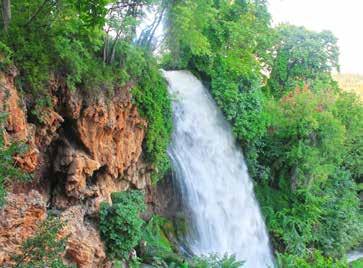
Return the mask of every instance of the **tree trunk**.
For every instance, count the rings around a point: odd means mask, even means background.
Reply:
[[[11,18],[11,9],[10,0],[2,0],[2,12],[4,28],[5,32],[9,31],[8,30],[9,25]]]
[[[108,51],[109,39],[108,32],[106,32],[105,37],[104,43],[103,56],[103,63],[106,64],[107,62]]]

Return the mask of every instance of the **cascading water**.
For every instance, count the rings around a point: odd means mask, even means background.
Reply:
[[[163,73],[169,84],[169,89],[173,98],[174,122],[175,127],[169,152],[171,158],[176,179],[181,191],[181,197],[190,217],[189,232],[186,238],[186,243],[193,254],[199,255],[219,254],[217,255],[234,254],[238,259],[246,262],[244,267],[257,268],[273,267],[273,260],[264,223],[254,196],[252,183],[249,177],[242,153],[236,145],[230,127],[212,99],[208,91],[197,78],[187,71],[169,71]]]

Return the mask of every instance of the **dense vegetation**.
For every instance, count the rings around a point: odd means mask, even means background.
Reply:
[[[28,1],[11,1],[11,19],[6,28],[0,31],[0,69],[6,71],[11,61],[17,67],[19,74],[16,78],[17,86],[24,94],[28,111],[32,111],[28,118],[36,123],[41,125],[44,108],[52,105],[50,96],[51,84],[57,81],[61,84],[65,84],[68,90],[77,90],[90,97],[101,95],[112,97],[115,88],[130,85],[134,85],[134,100],[142,114],[148,121],[147,136],[145,142],[145,155],[148,160],[155,165],[155,182],[161,177],[168,166],[168,160],[166,154],[166,148],[170,137],[171,127],[171,107],[166,86],[155,60],[147,49],[136,45],[133,41],[136,33],[136,27],[143,15],[144,9],[155,1],[148,0],[130,1],[116,1],[102,0],[88,1],[78,0],[56,1],[30,0]]]
[[[160,14],[166,14],[166,50],[162,57],[163,68],[189,69],[205,81],[217,103],[232,126],[234,133],[244,152],[277,257],[280,267],[348,267],[343,256],[347,251],[363,241],[363,220],[357,186],[363,182],[363,108],[361,100],[354,94],[341,91],[337,83],[332,79],[331,72],[339,69],[336,39],[331,32],[313,32],[301,27],[282,25],[272,28],[265,0],[234,1],[226,0],[175,0],[171,1],[153,0],[74,0],[58,1],[36,0],[3,0],[2,21],[0,36],[0,70],[6,72],[13,63],[18,68],[17,85],[25,99],[32,123],[41,124],[44,107],[52,106],[50,86],[55,80],[65,85],[68,90],[76,90],[89,97],[105,96],[112,97],[114,89],[121,86],[132,85],[133,100],[148,123],[147,135],[144,145],[145,158],[155,165],[155,183],[169,167],[166,153],[171,131],[171,110],[170,100],[156,60],[150,52],[155,27],[148,28],[137,41],[136,28],[144,14],[145,8],[154,4],[160,6]],[[140,261],[163,267],[237,267],[242,264],[230,256],[185,260],[177,255],[168,239],[164,220],[156,218],[146,222],[139,217],[144,208],[143,196],[138,191],[113,194],[113,205],[103,204],[100,213],[100,231],[111,259],[128,259],[130,251],[136,247],[141,259],[130,259],[136,266]],[[7,146],[0,134],[0,204],[5,194],[3,185],[22,176],[13,165],[12,155],[20,149],[17,145]],[[30,261],[44,261],[44,251],[36,252],[25,245],[24,250],[33,256]],[[38,243],[36,248],[42,248],[48,237],[40,234],[27,244]],[[51,261],[58,261],[58,250]],[[48,240],[55,243],[54,236]],[[157,19],[154,26],[161,22]]]
[[[111,259],[127,259],[130,252],[138,243],[141,238],[141,229],[143,222],[140,217],[140,213],[145,209],[142,192],[134,191],[129,191],[125,192],[116,192],[112,194],[112,206],[106,203],[103,203],[100,209],[100,225],[99,227],[101,236],[105,243],[108,255]]]
[[[329,32],[314,33],[301,27],[281,25],[275,29],[271,28],[265,1],[179,1],[172,7],[168,18],[170,54],[165,56],[165,66],[176,68],[189,68],[209,85],[213,96],[232,125],[235,134],[245,152],[250,172],[256,183],[255,189],[262,208],[279,262],[282,267],[346,267],[345,263],[339,261],[349,249],[361,243],[363,238],[362,215],[360,211],[357,184],[362,182],[362,160],[363,106],[357,96],[341,91],[331,75],[331,71],[339,69],[337,39]]]
[[[241,267],[243,262],[236,260],[234,256],[217,256],[215,255],[186,259],[180,256],[169,240],[170,235],[175,237],[173,225],[167,220],[158,216],[154,216],[146,222],[141,216],[145,209],[143,194],[139,191],[135,190],[130,190],[125,192],[117,192],[112,194],[112,205],[105,203],[101,204],[100,215],[100,226],[99,226],[101,237],[105,243],[108,257],[118,263],[122,260],[127,260],[129,267],[139,267],[140,263],[149,264],[153,267],[172,267],[195,268],[234,268]],[[135,247],[137,251],[137,256],[130,253]]]

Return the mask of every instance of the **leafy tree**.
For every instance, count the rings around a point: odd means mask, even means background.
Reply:
[[[343,159],[343,165],[351,174],[357,183],[363,183],[363,114],[363,105],[361,99],[357,95],[350,93],[345,92],[341,92],[334,105],[333,109],[333,113],[344,125],[346,130],[347,136],[345,142],[345,153]]]
[[[277,39],[270,54],[275,55],[271,68],[271,72],[266,89],[273,95],[279,97],[283,96],[287,92],[293,90],[298,86],[302,86],[307,83],[310,88],[318,90],[320,88],[327,89],[326,84],[330,87],[337,88],[331,76],[331,71],[335,69],[339,70],[338,58],[339,54],[339,50],[337,44],[337,40],[331,32],[325,31],[319,33],[310,31],[304,28],[291,25],[282,24],[276,29],[277,33]]]
[[[325,257],[339,258],[362,238],[362,228],[356,186],[352,178],[359,181],[360,173],[362,118],[361,105],[354,97],[341,93],[331,76],[331,70],[339,69],[337,39],[329,32],[311,32],[302,27],[282,25],[272,30],[269,25],[270,18],[265,1],[175,1],[168,10],[168,42],[171,52],[163,58],[165,68],[188,68],[202,78],[209,87],[214,98],[233,128],[234,133],[245,151],[250,173],[256,180],[256,190],[276,250],[292,257],[290,268],[299,263],[308,267],[332,267],[339,262]],[[262,70],[270,72],[269,78],[262,76]],[[311,254],[317,248],[321,253]]]
[[[210,85],[213,96],[227,118],[232,124],[234,133],[243,144],[252,143],[266,130],[266,120],[262,110],[264,100],[260,89],[262,85],[261,62],[267,62],[268,58],[265,52],[270,42],[269,26],[270,20],[265,1],[176,1],[169,12],[168,23],[170,28],[168,38],[171,49],[171,55],[165,58],[167,67],[187,68],[191,69],[207,81]]]
[[[109,8],[107,17],[106,34],[103,54],[103,58],[105,62],[110,63],[114,62],[116,49],[119,41],[126,41],[130,42],[135,36],[136,32],[136,27],[139,23],[139,19],[144,13],[145,7],[151,5],[155,0],[136,0],[134,1],[113,1]],[[110,32],[115,32],[116,36],[111,38],[109,35]]]
[[[10,0],[2,0],[2,8],[1,12],[2,16],[3,24],[4,31],[7,33],[11,18],[11,4]]]
[[[265,167],[268,173],[267,179],[261,179],[257,191],[274,243],[278,251],[300,256],[304,256],[314,248],[321,250],[323,254],[339,258],[350,248],[355,245],[361,240],[363,233],[359,208],[359,200],[356,193],[356,186],[349,173],[345,171],[343,165],[346,152],[346,141],[349,134],[346,130],[344,123],[335,115],[335,106],[339,99],[333,92],[324,92],[315,93],[306,88],[303,90],[299,89],[289,94],[277,102],[271,99],[270,113],[274,115],[271,119],[271,124],[263,142],[263,154],[259,154],[259,164]]]

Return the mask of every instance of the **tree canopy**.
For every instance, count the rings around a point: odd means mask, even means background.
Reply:
[[[265,1],[178,1],[171,7],[168,19],[169,43],[170,54],[164,57],[164,66],[171,68],[188,68],[201,78],[209,87],[214,98],[233,128],[233,132],[244,150],[250,173],[255,181],[255,190],[263,211],[279,263],[286,267],[346,267],[343,261],[338,261],[350,249],[363,241],[363,229],[357,185],[362,179],[360,167],[363,153],[361,144],[363,131],[362,120],[363,115],[362,104],[356,95],[342,92],[332,77],[331,72],[339,69],[337,40],[330,31],[316,32],[292,25],[280,25],[272,29]]]

